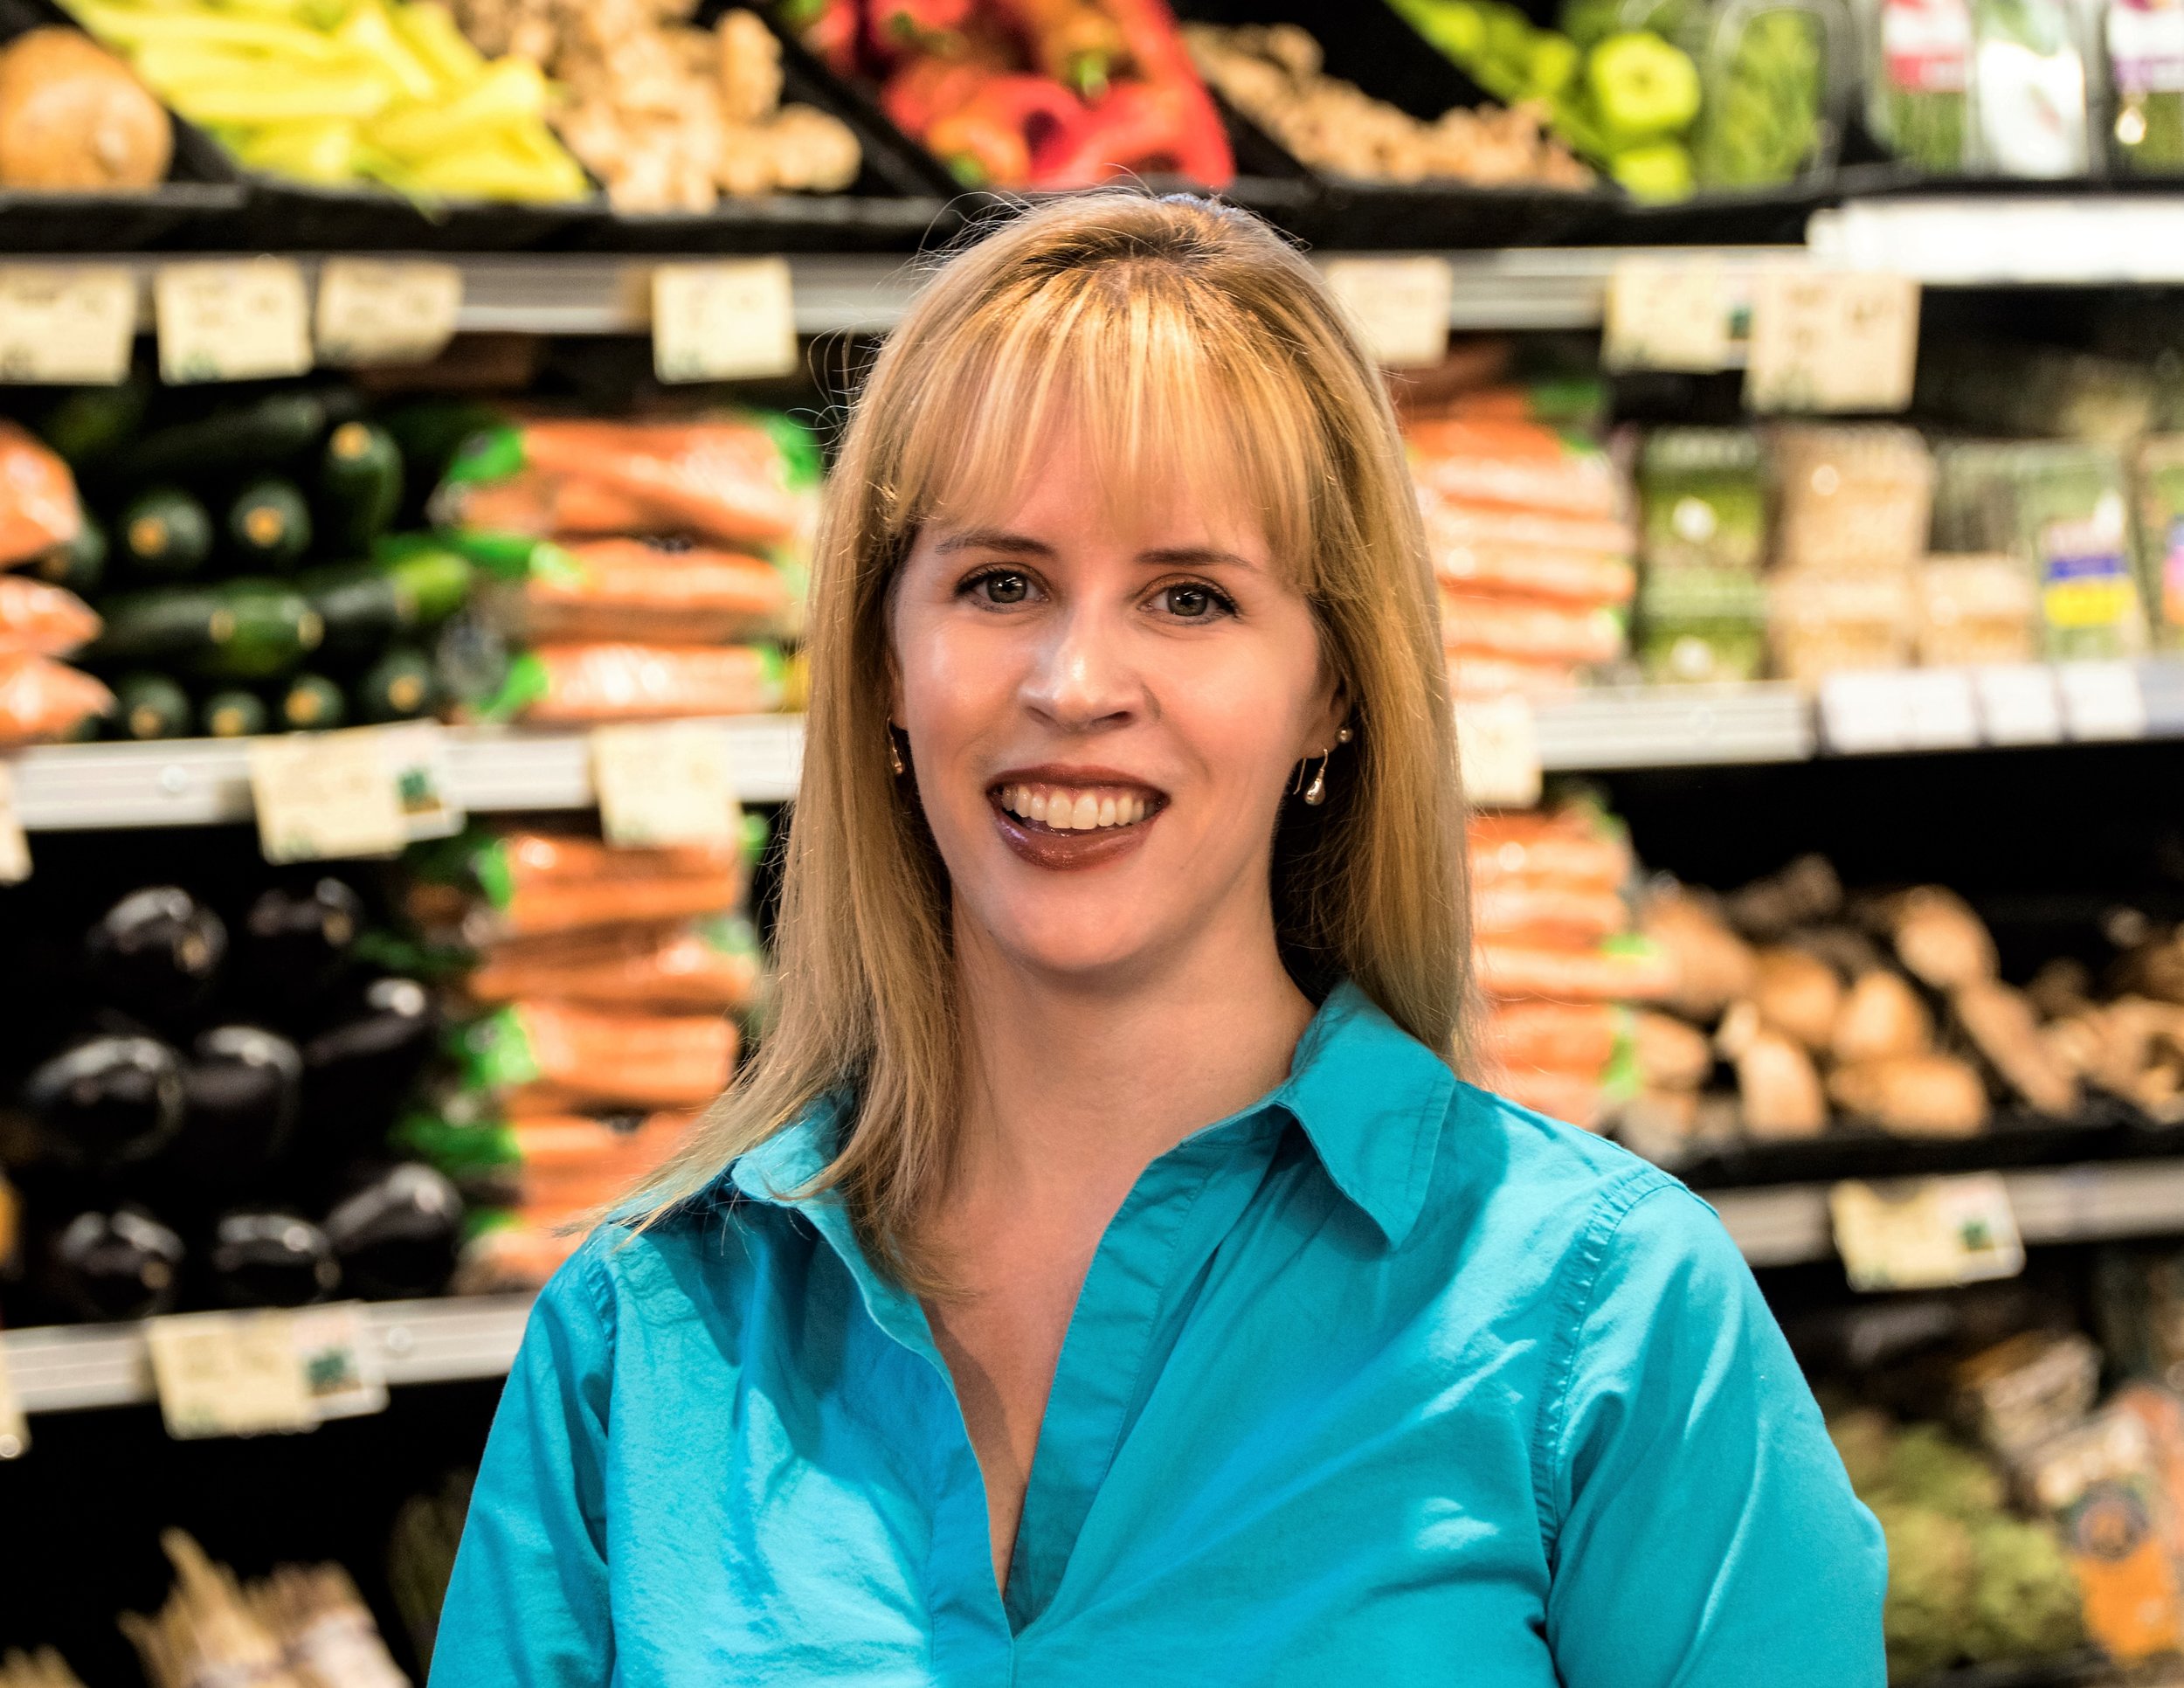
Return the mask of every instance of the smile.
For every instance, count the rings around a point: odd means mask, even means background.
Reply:
[[[1084,868],[1109,863],[1137,850],[1169,801],[1164,793],[1138,783],[1118,778],[1107,770],[1028,769],[989,788],[987,794],[999,834],[1013,853],[1030,865],[1056,870]]]

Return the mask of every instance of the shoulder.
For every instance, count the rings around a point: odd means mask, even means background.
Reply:
[[[686,1318],[715,1318],[746,1290],[754,1258],[778,1241],[763,1205],[750,1201],[724,1179],[645,1222],[633,1214],[612,1217],[595,1227],[542,1289],[539,1310],[563,1319],[584,1321],[601,1332],[611,1348],[619,1332],[633,1324],[674,1324]]]

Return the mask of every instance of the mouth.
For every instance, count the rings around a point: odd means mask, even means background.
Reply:
[[[1019,856],[1033,865],[1057,869],[1083,868],[1109,862],[1140,846],[1168,800],[1165,793],[1140,783],[1106,776],[1106,771],[1038,770],[1008,777],[989,787],[987,796],[1002,836]]]

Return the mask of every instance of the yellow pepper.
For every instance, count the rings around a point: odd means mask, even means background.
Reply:
[[[485,75],[453,100],[433,105],[411,104],[390,112],[372,125],[369,137],[373,143],[402,158],[416,161],[465,142],[479,132],[517,119],[539,119],[546,107],[546,83],[537,66],[527,59],[508,57],[493,64]]]
[[[488,62],[462,32],[446,6],[433,0],[417,0],[412,3],[398,3],[390,8],[394,26],[411,49],[452,88],[462,88],[483,76]]]
[[[335,38],[386,73],[407,100],[422,101],[434,100],[446,92],[439,77],[397,37],[385,10],[377,0],[360,0],[335,32]]]

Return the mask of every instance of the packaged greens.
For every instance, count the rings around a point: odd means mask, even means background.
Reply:
[[[2138,452],[2135,463],[2139,523],[2140,584],[2153,612],[2160,643],[2168,649],[2184,646],[2184,436],[2167,435],[2145,439]]]
[[[2049,179],[2084,175],[2091,165],[2091,138],[2088,115],[2087,45],[2074,0],[1971,0],[1979,156],[1984,167],[2003,176]]]
[[[1751,680],[1761,674],[1766,658],[1766,602],[1764,586],[1758,575],[1734,569],[1683,569],[1646,572],[1638,592],[1635,653],[1643,676],[1655,682],[1686,682]]]
[[[2146,619],[2132,562],[2126,483],[2121,455],[2106,446],[2060,442],[2006,443],[1965,441],[1942,447],[1935,514],[1936,549],[1957,552],[2005,551],[2026,566],[2038,591],[2043,654],[2051,659],[2125,657],[2141,654],[2148,644]]]
[[[1893,153],[1932,174],[1959,174],[1968,167],[1967,109],[1973,35],[1968,0],[1868,0],[1868,122],[1877,138]]]
[[[1807,168],[1824,162],[1834,140],[1828,71],[1831,41],[1844,27],[1828,0],[1784,5],[1776,0],[1731,0],[1717,19],[1704,59],[1704,99],[1693,147],[1693,165],[1698,183],[1708,188],[1756,188],[1789,182]]]
[[[1641,453],[1637,478],[1641,507],[1643,561],[1649,571],[1693,568],[1755,571],[1763,560],[1766,536],[1766,472],[1759,436],[1743,429],[1667,428],[1650,432]]]
[[[2174,174],[2184,170],[2184,0],[2110,0],[2105,17],[2105,36],[2113,117],[2111,126],[2116,163],[2136,174]]]

